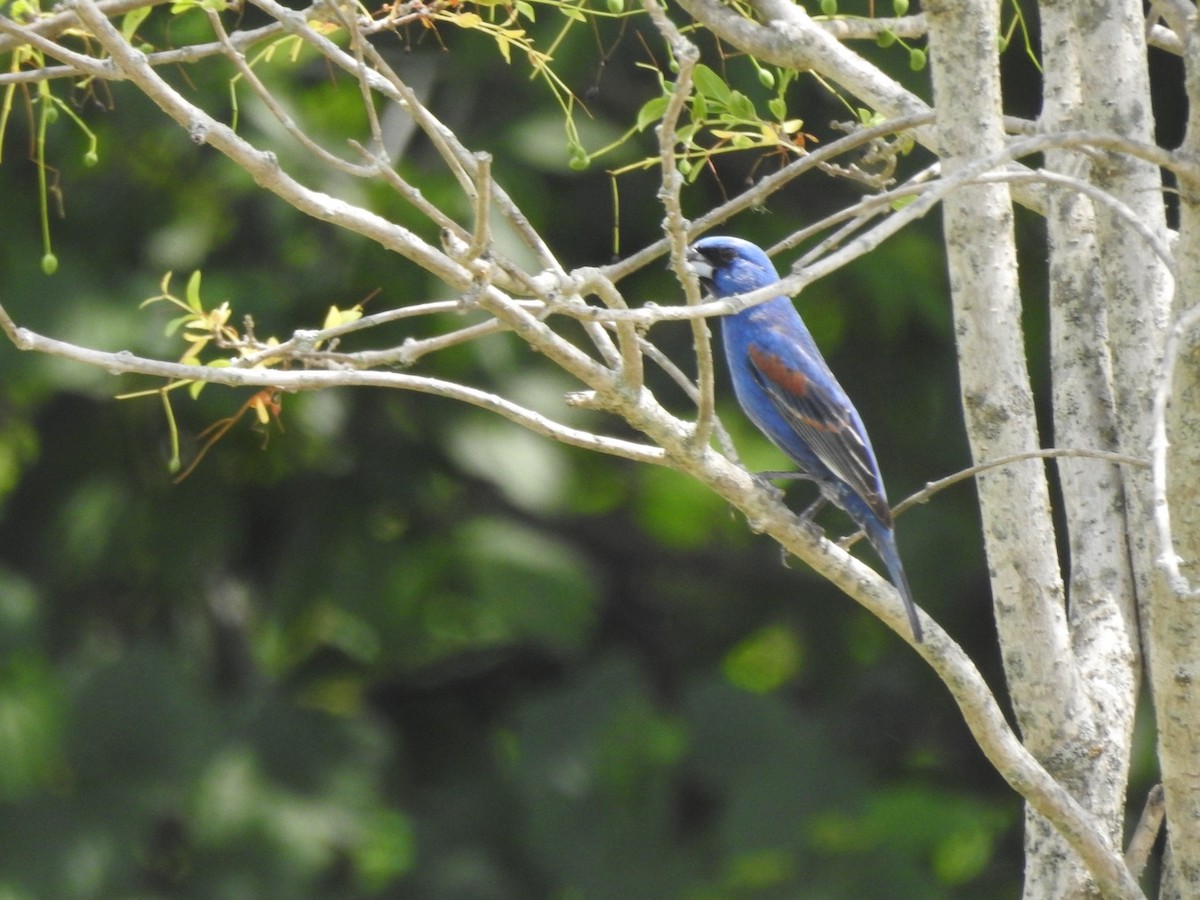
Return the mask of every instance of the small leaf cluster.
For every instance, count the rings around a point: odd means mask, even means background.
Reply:
[[[789,117],[785,94],[797,75],[793,70],[767,68],[752,59],[760,84],[775,92],[767,102],[769,116],[763,116],[747,94],[730,86],[725,79],[709,66],[699,63],[692,69],[692,90],[685,107],[686,120],[676,129],[677,163],[680,171],[689,182],[694,181],[717,154],[748,150],[755,150],[787,156],[801,154],[807,137],[802,131],[803,120]],[[646,65],[659,76],[660,93],[639,108],[634,127],[617,141],[594,154],[593,159],[611,150],[660,121],[667,111],[676,87],[658,70]],[[661,159],[655,155],[612,171],[613,176],[658,165]],[[706,136],[716,139],[708,143],[703,140]]]
[[[909,66],[914,71],[921,71],[927,66],[927,55],[925,50],[913,46],[901,39],[892,30],[883,30],[876,39],[877,45],[884,48],[899,45],[907,51],[909,59]],[[837,16],[839,8],[838,0],[820,0],[819,6],[821,15],[832,19]],[[892,0],[893,12],[894,16],[898,18],[907,15],[910,5],[909,0]]]
[[[9,82],[0,101],[0,160],[3,156],[4,140],[18,96],[22,99],[33,140],[33,162],[37,168],[42,249],[41,267],[45,275],[53,275],[58,270],[58,259],[52,248],[49,211],[49,195],[57,189],[47,183],[47,172],[52,169],[46,158],[47,131],[64,114],[82,132],[88,143],[83,158],[84,164],[90,168],[98,163],[98,139],[70,104],[54,93],[48,80],[36,81],[32,94],[28,85],[15,81]],[[18,44],[11,52],[7,71],[13,74],[24,71],[43,69],[48,65],[47,55],[39,48],[29,44]],[[33,22],[44,16],[36,0],[14,0],[6,12],[13,20],[24,23]]]
[[[242,359],[248,368],[264,368],[280,364],[285,358],[270,353],[281,344],[275,336],[261,341],[255,337],[248,316],[243,332],[230,324],[233,313],[230,302],[224,301],[214,308],[206,308],[201,297],[201,270],[195,270],[189,278],[182,298],[171,291],[172,272],[166,272],[160,284],[160,293],[142,302],[141,307],[163,302],[182,310],[182,314],[169,321],[165,329],[167,337],[180,335],[187,346],[178,361],[183,364],[223,369]],[[160,388],[120,395],[119,400],[158,394],[162,401],[170,433],[172,452],[167,466],[179,482],[190,474],[208,451],[246,414],[252,413],[259,426],[268,426],[272,421],[280,422],[281,408],[280,392],[272,387],[259,390],[231,416],[219,420],[200,433],[206,441],[186,469],[182,468],[177,427],[168,392],[186,386],[193,400],[198,397],[206,382],[193,379],[176,379]],[[356,321],[362,314],[361,305],[346,309],[330,306],[321,329],[328,330]],[[234,353],[202,360],[202,353],[211,346]],[[318,338],[311,341],[310,348],[317,351],[325,341]]]

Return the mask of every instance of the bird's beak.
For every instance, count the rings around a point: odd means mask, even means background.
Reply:
[[[712,264],[706,259],[704,255],[692,247],[688,252],[686,258],[687,267],[696,275],[705,287],[711,287],[712,282],[713,268]]]

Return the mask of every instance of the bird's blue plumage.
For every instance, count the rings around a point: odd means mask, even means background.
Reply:
[[[825,361],[789,297],[781,296],[721,319],[724,349],[737,400],[751,421],[799,467],[803,475],[818,483],[823,496],[839,505],[861,526],[889,571],[890,578],[904,602],[915,640],[922,640],[922,630],[896,545],[892,518],[875,455],[860,416]],[[778,274],[766,254],[757,246],[739,238],[713,236],[696,241],[689,254],[689,264],[716,298],[745,293],[779,281]]]

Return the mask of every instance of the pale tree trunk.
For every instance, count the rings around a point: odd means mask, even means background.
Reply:
[[[1200,330],[1195,326],[1200,295],[1200,175],[1196,168],[1200,155],[1200,25],[1192,3],[1166,4],[1164,16],[1184,40],[1183,54],[1190,110],[1185,141],[1179,152],[1192,165],[1179,173],[1180,223],[1175,249],[1177,286],[1171,313],[1175,332],[1170,336],[1178,356],[1168,360],[1167,374],[1174,377],[1165,424],[1165,472],[1158,472],[1170,507],[1156,509],[1164,524],[1169,510],[1171,530],[1152,550],[1160,560],[1143,607],[1149,672],[1158,729],[1158,754],[1165,794],[1168,829],[1168,866],[1161,897],[1173,900],[1200,897],[1200,591],[1200,413]]]
[[[1181,622],[1176,609],[1162,616],[1168,596],[1155,572],[1159,550],[1153,542],[1151,478],[1145,470],[1125,469],[1122,473],[1128,558],[1113,530],[1094,531],[1083,518],[1075,521],[1089,544],[1107,538],[1113,555],[1107,565],[1097,558],[1087,595],[1071,598],[1082,606],[1086,619],[1076,633],[1077,645],[1087,645],[1096,665],[1095,697],[1102,712],[1101,752],[1095,771],[1089,773],[1086,764],[1060,778],[1070,790],[1087,790],[1093,810],[1119,837],[1133,708],[1139,679],[1137,634],[1121,567],[1127,557],[1143,624],[1156,622],[1177,636]],[[1080,254],[1075,272],[1098,271],[1098,304],[1087,303],[1095,318],[1078,317],[1077,345],[1096,338],[1093,326],[1106,320],[1111,359],[1116,434],[1121,450],[1144,456],[1153,436],[1153,400],[1159,381],[1173,285],[1165,264],[1110,211],[1098,210],[1083,233],[1059,230],[1060,244],[1082,239],[1094,243],[1093,262]],[[1106,1],[1066,5],[1062,16],[1050,5],[1059,40],[1075,49],[1080,90],[1076,124],[1091,130],[1105,130],[1149,144],[1154,142],[1143,6],[1140,2]],[[1167,234],[1159,168],[1127,155],[1095,155],[1086,167],[1087,180],[1127,205],[1147,228],[1162,238]],[[1191,849],[1178,860],[1197,858],[1192,827],[1171,811],[1181,796],[1196,793],[1196,772],[1189,773],[1189,784],[1167,782],[1168,829],[1173,843],[1181,837]],[[1177,653],[1161,654],[1162,637],[1153,625],[1144,640],[1152,672],[1174,672],[1182,661]],[[1164,896],[1200,896],[1200,881],[1172,873],[1164,886]],[[1115,510],[1121,493],[1102,473],[1097,498],[1107,495]],[[1155,692],[1160,724],[1170,708],[1160,687]],[[1195,741],[1184,750],[1187,760],[1195,762]],[[1174,509],[1187,505],[1180,494],[1171,501]],[[1068,418],[1059,408],[1056,424]]]
[[[1044,468],[1040,462],[1028,461],[985,473],[977,480],[997,625],[1010,694],[1024,744],[1082,802],[1089,800],[1087,762],[1100,742],[1088,689],[1072,648]],[[942,204],[965,420],[973,456],[978,463],[1040,445],[1025,354],[1011,202],[1005,185],[975,185],[958,191]],[[927,4],[940,155],[947,175],[983,155],[998,152],[1005,142],[998,62],[998,5],[983,0],[973,3]],[[1025,897],[1068,897],[1080,895],[1087,873],[1051,823],[1027,808]]]
[[[1045,761],[1055,776],[1090,810],[1115,846],[1120,846],[1140,669],[1133,575],[1125,527],[1113,511],[1127,507],[1122,470],[1101,461],[1061,459],[1058,466],[1062,484],[1070,554],[1069,601],[1073,651],[1084,691],[1084,710],[1070,741]],[[1153,272],[1156,261],[1147,245],[1131,239],[1124,223],[1113,223],[1107,210],[1096,211],[1088,197],[1054,190],[1048,199],[1047,221],[1055,445],[1121,450],[1108,314],[1110,270],[1096,265],[1105,242],[1119,239]],[[1084,37],[1079,4],[1051,2],[1042,6],[1042,41],[1045,78],[1042,126],[1051,132],[1100,125],[1095,107],[1102,103],[1086,62],[1095,50],[1095,35]],[[1061,843],[1045,821],[1029,816],[1026,897],[1085,896],[1089,890],[1084,871],[1071,857],[1058,854]],[[1066,150],[1047,153],[1047,168],[1086,180],[1091,167],[1086,158]],[[1162,232],[1161,199],[1153,193],[1143,207]],[[1156,340],[1147,349],[1142,391],[1149,397]],[[1141,514],[1140,563],[1145,566],[1146,518]],[[1055,853],[1031,852],[1039,834]],[[1148,444],[1143,438],[1123,447],[1138,456]],[[1114,65],[1114,80],[1139,79]],[[1125,54],[1125,60],[1145,60],[1144,44],[1140,54]],[[1120,330],[1126,313],[1113,316]],[[1140,432],[1144,437],[1148,419],[1143,418]]]

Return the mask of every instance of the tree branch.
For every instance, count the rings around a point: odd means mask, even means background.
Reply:
[[[341,387],[382,387],[430,394],[466,403],[499,415],[529,430],[562,443],[639,462],[660,465],[668,464],[667,456],[660,448],[584,431],[564,425],[492,393],[435,378],[400,373],[343,369],[290,371],[271,368],[213,367],[155,360],[137,356],[128,351],[107,352],[83,347],[44,336],[16,324],[0,305],[0,328],[18,349],[59,357],[117,374],[133,373],[178,381],[196,381],[235,387],[273,387],[285,391],[307,391]]]

